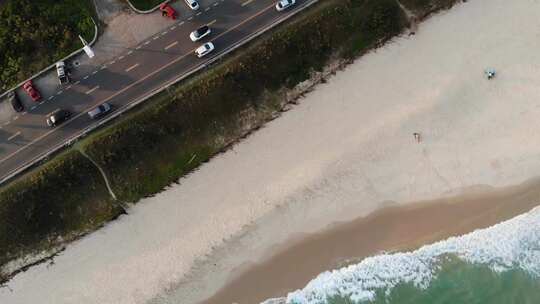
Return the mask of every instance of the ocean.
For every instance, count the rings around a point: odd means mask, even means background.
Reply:
[[[390,304],[450,303],[455,304],[488,303],[515,304],[540,303],[540,208],[535,208],[529,212],[491,227],[421,247],[417,250],[410,252],[384,253],[364,259],[360,263],[319,274],[302,289],[290,293],[284,298],[265,301],[264,303],[311,304],[357,304],[361,303]]]

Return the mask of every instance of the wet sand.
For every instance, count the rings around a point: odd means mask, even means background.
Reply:
[[[258,264],[244,265],[242,270],[235,270],[241,274],[232,277],[227,285],[202,304],[217,304],[230,303],[245,304],[260,303],[267,299],[281,297],[292,291],[302,288],[312,279],[324,271],[339,268],[384,251],[400,251],[417,248],[421,245],[468,233],[477,229],[486,228],[530,210],[540,204],[540,179],[535,179],[521,185],[493,190],[483,189],[459,196],[410,204],[405,206],[388,207],[351,222],[338,224],[323,232],[304,236],[296,240],[291,240],[275,255]]]

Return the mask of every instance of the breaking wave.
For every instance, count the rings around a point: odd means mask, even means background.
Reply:
[[[384,254],[367,258],[361,262],[347,267],[322,273],[312,280],[302,289],[290,293],[284,298],[266,300],[264,304],[276,303],[297,304],[327,304],[329,298],[347,298],[356,303],[373,301],[378,294],[389,295],[393,288],[400,284],[410,284],[421,289],[426,289],[441,269],[442,263],[450,257],[455,257],[465,262],[485,266],[496,272],[502,272],[513,269],[520,269],[536,278],[540,278],[540,206],[527,213],[485,229],[478,230],[462,236],[452,238],[429,245],[424,246],[415,251],[411,252]]]

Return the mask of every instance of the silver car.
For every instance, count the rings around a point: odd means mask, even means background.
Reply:
[[[104,103],[100,105],[88,112],[89,117],[92,119],[97,119],[107,114],[111,109],[112,108],[110,104],[105,102],[106,103]]]
[[[282,11],[294,5],[296,1],[294,0],[281,0],[275,5],[277,11]]]

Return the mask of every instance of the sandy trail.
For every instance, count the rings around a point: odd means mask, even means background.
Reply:
[[[460,193],[465,188],[477,185],[501,186],[517,184],[540,173],[540,142],[536,135],[540,127],[540,25],[540,2],[532,0],[472,0],[423,23],[414,37],[397,39],[378,51],[364,57],[307,96],[300,104],[228,152],[217,157],[189,176],[160,194],[142,201],[125,216],[72,245],[56,259],[54,265],[41,265],[17,276],[4,288],[0,289],[0,303],[116,303],[143,303],[160,295],[167,295],[153,302],[191,303],[221,286],[233,268],[249,260],[256,260],[276,244],[300,233],[316,231],[336,221],[350,220],[393,202],[402,203]],[[215,251],[208,263],[195,263],[232,236],[236,236],[230,244]],[[499,74],[489,82],[482,76],[485,67],[495,67]],[[413,139],[413,132],[420,132],[423,140],[419,145]],[[185,276],[197,264],[190,276]]]

